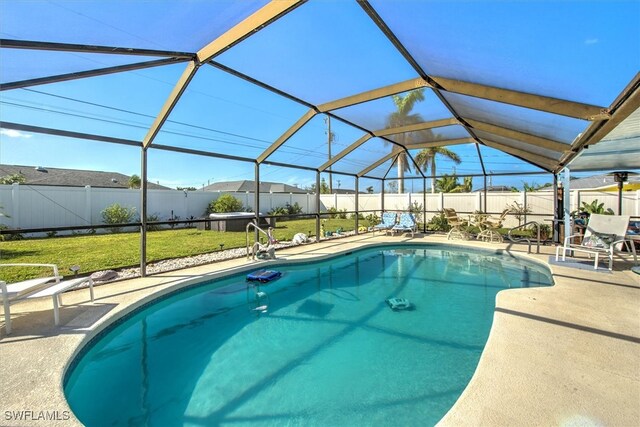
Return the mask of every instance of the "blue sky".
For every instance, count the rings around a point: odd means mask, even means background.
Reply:
[[[511,2],[371,1],[373,6],[428,73],[608,107],[640,68],[640,31],[637,24],[640,2],[601,1],[589,2],[515,1]],[[355,2],[311,1],[217,58],[219,62],[315,104],[418,76]],[[0,34],[3,38],[159,49],[194,52],[265,2],[203,1],[166,2],[78,1],[25,2],[0,0]],[[174,65],[0,92],[0,116],[2,120],[141,141],[186,65]],[[254,86],[210,66],[202,66],[155,142],[252,158],[260,154],[308,109],[304,106]],[[0,130],[0,163],[113,171],[129,174],[140,173],[140,154],[137,148],[5,130]],[[215,181],[254,179],[254,164],[152,150],[149,154],[149,180],[168,186],[200,186]],[[0,80],[5,82],[144,61],[152,58],[1,49]],[[451,96],[450,102],[471,115],[484,115],[523,130],[568,141],[587,123],[461,96]],[[327,139],[325,116],[316,116],[270,160],[314,167],[322,163]],[[384,126],[384,117],[394,109],[392,100],[385,98],[335,112],[373,131]],[[260,179],[308,186],[316,180],[313,172],[263,165]],[[536,169],[498,151],[482,148],[486,168],[498,172],[530,172]],[[476,151],[474,146],[453,146],[464,159],[459,166],[445,160],[438,163],[438,172],[480,173]],[[342,166],[345,171],[358,172],[362,164],[383,156],[390,147],[373,139]],[[334,154],[364,135],[362,131],[334,120],[331,129],[335,133]],[[427,121],[451,116],[429,92],[426,101],[415,108]],[[523,181],[550,182],[551,177],[494,178],[492,183],[521,186]],[[342,188],[353,187],[353,178],[339,176]],[[454,135],[455,128],[439,130]]]

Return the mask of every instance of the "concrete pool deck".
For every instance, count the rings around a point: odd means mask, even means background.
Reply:
[[[631,264],[617,259],[612,273],[550,265],[555,283],[554,287],[505,290],[498,294],[491,333],[473,378],[455,405],[441,421],[440,425],[640,425],[640,276],[629,271]],[[53,312],[50,298],[19,303],[12,307],[13,333],[5,335],[4,322],[0,320],[0,426],[62,426],[81,425],[69,409],[62,390],[62,382],[65,370],[80,344],[98,332],[114,318],[124,314],[161,293],[184,286],[204,276],[212,278],[238,268],[256,265],[242,258],[98,286],[95,290],[95,303],[90,303],[88,289],[64,293],[59,327],[53,326]],[[542,246],[540,255],[526,255],[526,245],[449,241],[443,236],[392,237],[367,234],[280,250],[276,254],[281,260],[302,261],[309,258],[329,256],[371,244],[395,242],[442,243],[505,250],[546,263],[556,247]]]

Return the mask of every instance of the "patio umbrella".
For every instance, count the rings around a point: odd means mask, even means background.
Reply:
[[[614,181],[618,183],[618,215],[622,215],[622,191],[624,182],[628,181],[629,175],[639,175],[638,173],[626,171],[616,171],[609,174],[609,175],[614,177]]]

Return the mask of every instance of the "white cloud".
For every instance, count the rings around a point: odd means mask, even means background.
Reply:
[[[21,132],[16,130],[10,129],[0,129],[0,135],[6,136],[10,138],[30,138],[33,136],[30,134],[23,133]]]
[[[584,43],[587,45],[591,45],[596,44],[599,42],[599,39],[595,38],[589,38],[591,39],[586,39]]]

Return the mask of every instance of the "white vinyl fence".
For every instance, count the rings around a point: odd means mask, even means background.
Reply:
[[[104,224],[100,213],[115,202],[125,207],[133,207],[140,213],[140,190],[122,189],[34,186],[14,184],[0,186],[0,205],[5,216],[0,216],[0,223],[10,228],[30,229]],[[162,190],[148,190],[148,215],[158,215],[159,220],[200,218],[204,215],[207,205],[225,193],[200,191]],[[526,193],[487,193],[487,212],[497,214],[516,202],[532,209],[526,220],[541,220],[553,218],[553,191],[542,191]],[[446,193],[426,194],[427,221],[444,207],[451,207],[464,214],[480,211],[484,203],[482,192],[470,193]],[[298,203],[304,213],[316,213],[315,194],[275,194],[261,193],[260,198],[260,211],[266,213],[277,207]],[[571,210],[577,210],[582,202],[590,203],[596,199],[617,214],[618,198],[617,192],[575,191],[571,191]],[[425,195],[421,193],[392,194],[386,193],[384,197],[384,210],[406,211],[412,205],[424,206]],[[322,194],[320,207],[323,212],[333,208],[338,210],[355,211],[355,194]],[[640,191],[623,192],[623,214],[640,217]],[[382,194],[358,194],[359,211],[374,211],[379,214],[382,207]],[[254,210],[254,195],[250,193],[229,193],[241,201],[244,207]],[[511,216],[507,226],[515,226],[519,222]]]

